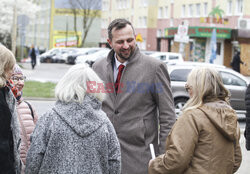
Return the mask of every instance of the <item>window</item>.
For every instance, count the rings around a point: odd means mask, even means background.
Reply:
[[[157,37],[161,37],[162,35],[162,31],[163,30],[159,29],[157,31]]]
[[[189,17],[192,17],[193,15],[193,5],[191,3],[189,6]]]
[[[165,10],[165,18],[168,18],[168,7],[166,5]]]
[[[140,6],[141,5],[143,7],[147,7],[148,5],[148,0],[141,0]]]
[[[170,27],[173,27],[173,22],[174,24],[173,19],[174,18],[171,18],[170,21]]]
[[[130,0],[126,0],[126,4],[127,8],[130,8]]]
[[[158,58],[161,60],[166,60],[166,55],[160,55]]]
[[[236,3],[236,14],[242,14],[243,10],[243,0],[237,0]]]
[[[221,43],[219,42],[217,42],[216,47],[217,45],[216,49],[216,53],[217,55],[221,55]]]
[[[204,10],[203,10],[204,12],[204,16],[207,16],[208,14],[208,3],[206,1],[204,4]]]
[[[228,0],[227,7],[227,14],[230,15],[232,14],[232,0]]]
[[[143,16],[145,17],[139,17],[139,27],[145,28],[146,26],[147,28],[147,17]]]
[[[173,81],[178,81],[185,82],[187,81],[187,77],[191,70],[192,69],[177,69],[173,70],[170,74],[170,80]]]
[[[169,60],[179,60],[179,56],[171,55],[169,55]]]
[[[224,85],[241,86],[246,86],[246,85],[245,81],[236,76],[235,75],[228,72],[224,72],[220,71],[220,76],[221,74],[222,80]]]
[[[108,11],[108,5],[109,5],[107,1],[102,1],[102,10],[104,11]]]
[[[186,16],[186,6],[184,5],[182,5],[182,14],[181,12],[183,18],[184,17]]]
[[[200,4],[198,4],[200,3],[196,4],[196,16],[199,17],[200,15]]]
[[[159,7],[158,12],[158,18],[163,18],[163,8],[161,7]]]
[[[101,24],[101,28],[106,29],[108,26],[108,19],[102,19]]]
[[[143,27],[147,27],[147,17],[145,15],[143,18]]]

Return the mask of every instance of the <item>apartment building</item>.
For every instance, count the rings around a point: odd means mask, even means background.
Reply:
[[[101,40],[100,45],[105,45],[107,37],[107,26],[113,19],[121,17],[129,20],[133,23],[135,30],[137,36],[141,36],[142,40],[138,39],[137,45],[144,50],[155,50],[162,51],[179,52],[181,44],[184,48],[184,56],[185,60],[205,62],[209,62],[211,54],[211,40],[212,32],[215,28],[216,34],[216,58],[213,63],[222,65],[229,66],[235,52],[235,50],[240,50],[242,60],[247,63],[250,64],[250,56],[249,52],[250,44],[250,0],[189,0],[185,1],[181,0],[102,0],[102,19]],[[188,26],[187,34],[189,39],[186,43],[182,43],[174,39],[180,25]],[[242,74],[250,75],[250,65],[242,66],[241,69]]]
[[[105,46],[107,42],[107,28],[109,23],[116,18],[123,18],[127,19],[132,22],[133,26],[134,26],[136,35],[141,38],[137,43],[141,50],[156,50],[156,42],[157,20],[157,14],[158,0],[102,0],[102,19],[101,40],[100,45]]]

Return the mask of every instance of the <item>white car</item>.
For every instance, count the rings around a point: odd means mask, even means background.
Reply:
[[[110,51],[111,50],[107,48],[103,48],[99,50],[98,51],[91,54],[79,56],[76,59],[76,64],[82,63],[86,63],[90,65],[91,67],[92,65],[96,60],[100,58],[107,57],[107,56]]]
[[[182,55],[180,53],[168,52],[156,52],[152,54],[149,55],[152,57],[154,57],[166,63],[177,62],[182,62],[184,61]]]

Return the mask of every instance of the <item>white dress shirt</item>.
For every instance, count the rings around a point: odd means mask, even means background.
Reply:
[[[113,70],[114,74],[114,82],[116,82],[116,79],[119,71],[119,67],[121,64],[125,66],[127,65],[127,61],[126,61],[123,63],[119,62],[116,57],[116,53],[114,54],[115,60],[115,61],[113,69],[114,71]]]

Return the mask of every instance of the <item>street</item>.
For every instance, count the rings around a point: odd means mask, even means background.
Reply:
[[[42,82],[58,82],[59,80],[66,72],[72,65],[56,63],[55,64],[47,63],[40,63],[36,66],[34,70],[32,70],[31,65],[30,63],[21,63],[21,65],[24,69],[23,72],[26,76],[28,81],[29,80],[34,80]]]
[[[47,81],[53,82],[57,82],[72,65],[60,64],[51,64],[43,63],[38,66],[33,70],[31,69],[31,65],[28,63],[23,63],[22,65],[24,68],[23,72],[27,77],[28,80],[36,80],[44,82]],[[240,121],[242,122],[239,122],[241,130],[241,136],[240,143],[242,151],[242,163],[239,169],[236,173],[239,174],[248,174],[249,172],[250,156],[250,151],[247,151],[245,147],[245,139],[243,134],[245,126],[245,121]],[[52,108],[55,102],[54,98],[49,100],[39,99],[31,99],[31,98],[27,100],[34,106],[34,107],[39,116],[40,116],[48,110]]]

